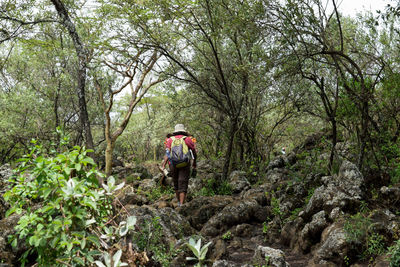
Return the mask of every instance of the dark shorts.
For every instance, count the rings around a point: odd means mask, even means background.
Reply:
[[[178,168],[174,167],[171,163],[170,167],[172,174],[173,181],[174,183],[174,187],[175,191],[180,192],[187,192],[189,179],[190,171],[190,165],[186,166],[187,167]]]

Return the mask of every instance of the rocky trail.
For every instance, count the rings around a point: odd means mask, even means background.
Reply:
[[[210,162],[199,162],[197,178],[190,180],[188,200],[182,207],[176,207],[176,200],[173,192],[160,191],[160,174],[150,172],[141,165],[128,165],[115,169],[115,174],[127,183],[117,196],[125,211],[136,218],[143,235],[147,235],[152,231],[161,231],[148,236],[155,239],[156,244],[173,244],[177,255],[169,262],[170,266],[191,266],[185,258],[192,254],[185,244],[191,236],[202,237],[203,243],[212,242],[207,254],[207,266],[219,267],[228,266],[236,267],[265,266],[390,266],[385,257],[378,257],[369,265],[360,259],[358,252],[364,243],[348,239],[346,225],[348,218],[356,219],[367,196],[364,177],[353,163],[343,160],[338,175],[326,176],[316,173],[309,173],[300,180],[293,179],[290,171],[305,163],[297,161],[295,153],[284,156],[279,156],[269,164],[264,174],[254,178],[241,171],[232,172],[228,181],[231,195],[204,195],[202,190],[210,186],[210,181],[219,179],[218,165],[213,166]],[[390,208],[397,200],[395,192],[400,192],[400,187],[381,187],[378,192],[377,201],[381,204],[379,209],[369,211],[367,222],[387,240],[394,240],[400,228],[400,221]],[[11,251],[5,240],[13,230],[16,220],[13,215],[8,218],[0,217],[0,256],[9,255],[22,252]],[[4,217],[5,204],[1,202],[1,213]],[[149,223],[156,221],[156,228],[150,229]],[[7,175],[2,171],[3,180]],[[16,266],[11,263],[3,266]],[[133,238],[131,242],[139,242]],[[147,266],[161,266],[155,264]],[[366,238],[361,235],[357,238]]]

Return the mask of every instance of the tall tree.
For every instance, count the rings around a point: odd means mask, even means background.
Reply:
[[[205,104],[219,111],[226,120],[227,145],[226,146],[223,176],[227,177],[236,140],[241,136],[250,141],[256,131],[253,123],[257,124],[259,115],[265,112],[266,95],[270,82],[266,74],[272,66],[268,63],[267,51],[262,41],[264,37],[261,33],[260,25],[265,18],[266,10],[261,1],[215,1],[204,0],[200,1],[146,1],[145,3],[129,5],[120,0],[114,2],[119,13],[127,14],[131,19],[132,24],[145,38],[143,42],[149,46],[155,46],[167,59],[174,68],[173,78],[185,85],[191,94],[199,95],[198,104]],[[241,131],[245,131],[251,135],[237,135]]]
[[[87,72],[87,65],[89,57],[89,53],[87,49],[83,44],[75,25],[70,17],[68,12],[65,6],[61,0],[51,0],[61,20],[61,24],[66,28],[73,42],[75,48],[78,61],[77,68],[77,82],[76,93],[78,97],[80,114],[81,128],[85,137],[86,147],[93,149],[94,145],[87,108],[85,94],[85,88]]]
[[[134,109],[151,87],[161,82],[163,80],[159,78],[146,82],[146,77],[150,76],[152,70],[159,57],[156,51],[149,55],[147,61],[142,58],[145,54],[143,50],[139,50],[134,57],[133,56],[128,64],[124,64],[116,62],[106,62],[106,65],[124,78],[123,84],[113,91],[109,86],[107,97],[103,94],[103,88],[97,80],[96,85],[104,111],[106,121],[105,134],[107,144],[105,154],[105,170],[107,175],[111,175],[112,167],[112,158],[113,152],[117,139],[123,132],[126,128],[130,119]],[[129,102],[123,116],[122,120],[118,122],[118,125],[114,131],[112,128],[112,121],[111,114],[115,99],[115,97],[123,91],[128,86],[130,87]],[[108,98],[108,105],[106,102]]]
[[[332,11],[327,11],[322,1],[306,1],[296,0],[287,2],[283,8],[277,3],[274,8],[276,11],[275,16],[277,23],[271,26],[282,34],[282,43],[289,45],[297,60],[297,64],[303,77],[313,81],[317,88],[321,101],[332,127],[332,131],[336,141],[336,111],[338,107],[339,85],[344,93],[355,105],[360,115],[357,127],[358,145],[358,162],[359,168],[363,166],[366,148],[371,139],[370,130],[372,128],[379,133],[379,128],[370,113],[370,108],[376,86],[382,77],[384,64],[375,46],[372,42],[354,42],[355,39],[364,40],[360,31],[354,31],[344,28],[343,23],[344,19],[337,8],[335,0],[331,1],[333,7]],[[321,71],[321,65],[331,69],[331,77],[338,77],[338,82],[330,83],[331,95],[326,94],[326,79]],[[351,25],[351,21],[345,21],[347,25]]]

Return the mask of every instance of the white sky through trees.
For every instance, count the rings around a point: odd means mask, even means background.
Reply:
[[[354,16],[359,12],[370,11],[375,14],[377,9],[378,10],[384,11],[385,7],[389,4],[390,4],[394,5],[396,1],[390,0],[337,0],[338,9],[345,15]]]

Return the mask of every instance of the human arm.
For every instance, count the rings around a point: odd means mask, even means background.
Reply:
[[[168,161],[168,158],[165,154],[163,160],[163,161],[161,165],[162,169],[164,169]]]
[[[170,158],[171,144],[171,140],[172,139],[168,138],[164,141],[165,149],[165,154],[163,160],[162,165],[161,165],[163,169],[164,169],[166,165]]]

